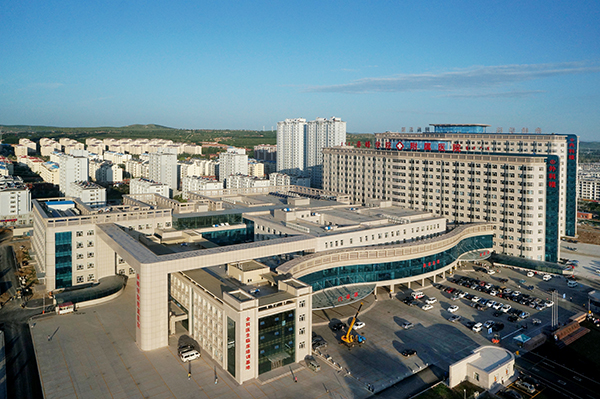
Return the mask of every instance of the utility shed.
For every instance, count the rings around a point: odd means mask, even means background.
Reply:
[[[473,354],[449,366],[449,385],[451,389],[465,380],[470,382],[485,389],[489,389],[499,384],[505,385],[515,373],[514,365],[515,361],[514,355],[509,351],[503,348],[495,346],[484,346],[474,350]]]

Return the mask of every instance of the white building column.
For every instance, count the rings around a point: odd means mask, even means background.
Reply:
[[[136,343],[141,350],[146,351],[157,349],[168,345],[168,322],[169,318],[168,309],[168,294],[167,273],[156,270],[151,270],[157,265],[148,265],[142,264],[136,278]]]

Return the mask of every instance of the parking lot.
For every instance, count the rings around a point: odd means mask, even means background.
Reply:
[[[333,332],[326,323],[313,327],[313,331],[323,337],[329,344],[320,350],[324,356],[328,356],[359,380],[373,385],[375,389],[379,390],[417,372],[428,365],[435,365],[446,370],[449,365],[466,356],[479,345],[491,345],[495,334],[499,335],[501,345],[514,352],[519,349],[518,343],[512,339],[522,333],[531,337],[538,334],[551,323],[551,306],[558,306],[558,322],[563,323],[580,310],[590,288],[580,284],[572,288],[567,286],[567,279],[561,276],[554,276],[547,281],[542,280],[543,274],[538,274],[528,277],[526,271],[501,268],[495,274],[474,270],[471,265],[457,271],[447,280],[433,286],[421,288],[414,284],[413,289],[401,288],[393,300],[381,300],[369,306],[358,318],[366,324],[358,332],[366,337],[366,342],[361,346],[350,349],[339,344],[342,331]],[[490,301],[511,305],[511,311],[503,312],[488,306],[472,307],[473,301],[465,298],[453,298],[457,290]],[[491,296],[480,282],[487,283],[497,290],[511,290],[505,297]],[[415,291],[422,291],[424,295],[413,307],[402,302]],[[480,281],[477,289],[457,284],[461,276]],[[495,322],[490,335],[483,325],[480,332],[474,332],[471,327],[477,323],[483,324],[489,321]],[[356,307],[345,311],[338,309],[345,316],[338,319],[347,324]],[[430,310],[423,310],[419,305],[424,305],[427,298],[436,298]],[[558,295],[557,303],[547,306],[552,298],[549,291],[555,289]],[[417,354],[406,358],[400,353],[407,349],[416,350]],[[404,330],[402,326],[408,321],[414,326]],[[448,308],[453,305],[459,306],[455,312],[449,312]],[[461,316],[458,321],[452,322],[448,320],[453,316]],[[449,293],[439,288],[453,288],[455,292]],[[521,312],[529,313],[527,318],[518,318]],[[525,299],[536,304],[532,309],[527,301],[518,302]],[[522,294],[512,296],[515,291]],[[528,290],[524,286],[534,286]],[[513,297],[520,301],[512,301]]]

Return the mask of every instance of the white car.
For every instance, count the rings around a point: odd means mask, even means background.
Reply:
[[[531,272],[531,271],[527,273],[527,277],[534,277],[534,272]]]
[[[472,330],[475,332],[480,332],[482,329],[482,325],[483,327],[482,323],[479,323],[475,324],[472,328]]]
[[[505,304],[500,310],[505,313],[506,313],[512,308],[511,305],[507,304]]]
[[[194,350],[188,350],[190,351],[183,352],[179,354],[179,355],[181,359],[184,363],[187,362],[194,360],[200,357],[200,353],[198,351]]]
[[[477,296],[474,296],[471,300],[473,302],[477,302],[481,299]]]
[[[511,295],[515,297],[521,295],[521,292],[519,291],[513,291]]]
[[[544,305],[547,307],[551,307],[555,304],[554,303],[553,301],[548,301],[550,300],[546,301],[545,300]]]
[[[493,305],[493,308],[496,310],[502,309],[501,308],[505,305],[499,302],[498,302]]]
[[[428,298],[425,302],[430,305],[436,303],[437,301],[438,300],[434,297],[432,297]]]
[[[491,300],[487,302],[486,305],[488,307],[492,307],[498,302],[494,301],[491,301]]]
[[[356,330],[362,329],[366,324],[364,322],[360,321],[356,321],[354,324],[353,329]]]
[[[494,321],[490,320],[486,321],[483,325],[483,328],[487,329],[486,330],[493,326],[495,323]]]
[[[493,269],[490,269],[486,272],[490,275],[492,275],[496,273]]]
[[[426,311],[432,309],[433,307],[433,306],[429,304],[426,304],[421,307],[421,309]]]
[[[448,312],[452,313],[456,312],[459,308],[457,305],[453,305],[448,308]]]
[[[552,277],[552,275],[551,275],[548,274],[544,275],[542,279],[544,280],[542,281],[549,281]]]

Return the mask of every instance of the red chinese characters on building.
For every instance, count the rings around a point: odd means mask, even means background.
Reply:
[[[431,151],[431,143],[424,143],[424,150],[427,151]]]
[[[385,141],[385,148],[387,149],[391,149],[391,142],[387,141],[386,143]]]
[[[361,141],[357,141],[356,145],[358,149],[359,148],[361,147]]]
[[[460,144],[453,144],[452,147],[452,151],[455,152],[459,152],[461,151],[461,147]]]
[[[140,282],[139,273],[136,277],[137,301],[137,315],[136,313],[137,326],[138,330],[140,327]]]
[[[445,150],[445,144],[443,143],[438,143],[438,151],[444,152]]]
[[[555,166],[556,162],[556,160],[552,159],[548,162],[550,162],[550,166],[548,168],[548,176],[547,174],[548,186],[550,188],[556,188],[557,181],[557,176],[556,171],[557,173],[557,167]]]
[[[365,146],[366,148],[370,148],[371,147],[371,143],[372,142],[369,141],[365,142]]]
[[[411,142],[410,145],[410,149],[412,150],[416,150],[418,149],[417,144],[416,142]]]
[[[251,356],[250,351],[251,353],[250,344],[250,327],[251,323],[250,322],[251,318],[247,317],[245,321],[245,340],[246,344],[245,345],[245,368],[246,370],[250,370],[251,366]]]
[[[381,146],[381,142],[380,141],[376,141],[376,148],[380,148]]]

